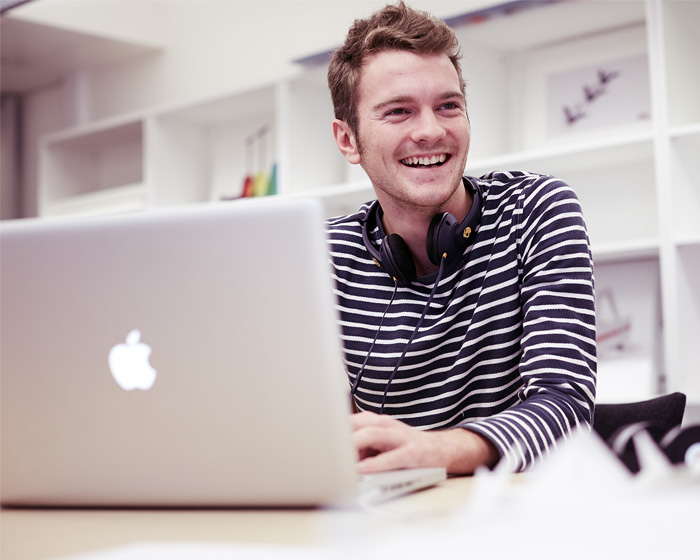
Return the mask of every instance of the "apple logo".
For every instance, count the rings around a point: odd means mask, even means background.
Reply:
[[[149,364],[149,357],[151,353],[151,347],[144,343],[140,342],[141,334],[137,328],[128,333],[125,342],[115,345],[110,351],[108,357],[109,368],[116,382],[125,390],[130,391],[134,389],[149,390],[153,385],[157,375],[156,370]]]

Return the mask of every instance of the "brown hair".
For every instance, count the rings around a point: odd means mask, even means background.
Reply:
[[[441,20],[426,12],[412,9],[401,1],[395,5],[388,5],[367,18],[355,20],[348,32],[344,45],[333,52],[328,72],[328,83],[331,93],[336,118],[345,121],[356,135],[358,126],[357,109],[359,82],[362,67],[367,57],[380,51],[393,49],[410,51],[421,54],[446,54],[457,71],[463,94],[464,86],[459,59],[461,55],[455,32]]]

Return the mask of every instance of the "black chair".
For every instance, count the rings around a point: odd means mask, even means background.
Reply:
[[[673,428],[681,425],[686,403],[686,394],[676,392],[643,401],[630,403],[610,404],[599,404],[595,406],[593,424],[593,429],[608,443],[613,435],[623,427],[639,423],[644,423],[646,427],[655,432],[662,435],[667,433]]]

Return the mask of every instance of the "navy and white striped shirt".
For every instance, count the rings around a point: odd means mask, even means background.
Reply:
[[[422,430],[464,426],[490,439],[513,470],[525,469],[556,446],[556,441],[581,425],[587,428],[592,420],[596,381],[595,315],[592,256],[580,205],[572,189],[557,178],[521,172],[495,172],[480,178],[469,178],[482,192],[482,215],[474,243],[465,251],[463,261],[445,271],[424,320],[387,391],[384,412]],[[436,280],[436,275],[424,277],[396,290],[395,281],[375,264],[362,239],[362,225],[370,204],[364,205],[357,214],[329,220],[327,225],[346,369],[352,385],[379,331],[355,395],[358,409],[379,412],[388,379],[415,329]],[[370,227],[369,238],[378,248],[384,236],[380,223]]]

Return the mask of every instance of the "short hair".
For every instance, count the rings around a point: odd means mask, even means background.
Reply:
[[[394,5],[388,5],[365,19],[356,19],[348,32],[345,44],[332,53],[328,74],[328,83],[334,107],[335,117],[348,123],[351,130],[357,135],[358,129],[357,104],[361,69],[368,56],[387,50],[406,50],[421,54],[446,54],[457,71],[462,94],[465,90],[459,59],[461,54],[458,41],[454,31],[442,20],[426,12],[410,8],[401,1]]]

